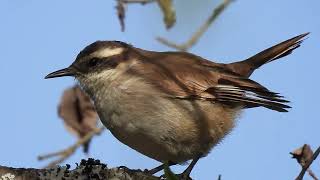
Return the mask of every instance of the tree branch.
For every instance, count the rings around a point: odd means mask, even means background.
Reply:
[[[117,6],[116,6],[118,18],[120,23],[122,33],[125,29],[125,24],[124,20],[125,22],[126,10],[126,5],[129,4],[139,3],[143,5],[147,4],[148,3],[152,3],[158,1],[156,0],[117,0]]]
[[[312,180],[319,180],[313,171],[309,168],[308,167],[307,171],[309,175],[314,179]]]
[[[130,179],[159,180],[159,178],[155,176],[149,175],[148,173],[138,170],[133,170],[126,168],[108,168],[106,164],[101,164],[99,160],[90,159],[86,160],[82,160],[79,166],[72,170],[69,170],[71,165],[61,166],[63,167],[57,166],[50,169],[44,169],[22,168],[15,168],[0,166],[0,179],[11,180],[37,179],[41,180],[58,179],[70,180],[95,179],[113,179],[126,180]]]
[[[186,51],[194,45],[204,33],[217,18],[228,6],[233,0],[223,0],[223,2],[217,7],[213,10],[213,12],[205,22],[202,26],[200,26],[198,30],[194,33],[188,41],[182,44],[177,44],[173,42],[161,37],[157,37],[156,39],[161,43],[172,48],[182,51]]]
[[[103,127],[96,129],[96,130],[89,133],[87,135],[80,139],[73,145],[65,149],[60,151],[38,156],[38,160],[43,160],[58,156],[60,156],[60,158],[49,163],[46,167],[47,168],[48,168],[52,167],[58,164],[63,162],[69,157],[81,146],[90,140],[93,136],[98,135],[106,128],[104,127]]]
[[[124,4],[125,3],[128,3],[126,4],[133,3],[140,3],[144,5],[144,4],[156,2],[158,0],[122,0]]]

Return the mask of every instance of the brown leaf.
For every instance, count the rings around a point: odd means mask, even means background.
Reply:
[[[295,158],[302,167],[305,167],[306,163],[312,159],[313,153],[312,149],[311,149],[310,145],[306,144],[303,145],[303,146],[297,149],[290,153],[293,157],[291,158]]]
[[[118,0],[117,2],[117,6],[116,6],[118,18],[120,23],[122,33],[125,29],[125,21],[124,23],[125,17],[125,2],[124,4],[123,0]]]
[[[84,136],[97,128],[98,115],[95,110],[93,105],[90,99],[77,85],[73,87],[69,88],[64,91],[58,108],[58,113],[59,117],[63,119],[65,125],[67,130],[73,134],[80,138]],[[88,143],[84,144],[84,152],[87,154],[90,140]]]
[[[170,28],[175,24],[176,20],[176,15],[175,10],[173,6],[172,0],[157,0],[158,4],[162,11],[164,16],[164,21],[166,25],[167,30],[168,29]]]

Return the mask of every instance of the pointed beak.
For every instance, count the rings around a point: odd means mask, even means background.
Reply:
[[[45,79],[60,77],[67,76],[74,76],[75,74],[73,69],[69,67],[70,68],[65,68],[51,73],[46,76],[45,75]]]

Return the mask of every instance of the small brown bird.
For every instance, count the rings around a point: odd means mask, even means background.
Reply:
[[[305,33],[283,42],[259,53],[245,60],[228,64],[216,63],[187,52],[157,52],[140,49],[120,41],[98,41],[91,44],[81,51],[74,62],[67,68],[49,74],[44,78],[52,78],[64,76],[74,76],[79,82],[82,87],[94,101],[96,109],[102,122],[118,140],[139,152],[158,161],[173,164],[181,163],[192,160],[189,166],[181,175],[182,179],[188,179],[193,167],[200,158],[206,156],[213,146],[222,140],[234,127],[236,118],[244,108],[262,107],[281,112],[286,112],[289,107],[286,100],[277,93],[271,91],[248,77],[262,65],[288,55],[301,44],[302,40],[309,33]],[[161,169],[162,165],[150,171],[153,173]]]

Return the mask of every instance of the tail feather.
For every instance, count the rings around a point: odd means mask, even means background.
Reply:
[[[286,100],[281,96],[277,93],[270,91],[258,83],[244,78],[226,77],[229,79],[220,79],[217,86],[208,89],[205,91],[214,95],[218,101],[223,102],[233,102],[242,104],[246,108],[250,108],[254,107],[261,106],[274,110],[281,112],[287,112],[290,107],[285,104],[290,102]]]
[[[303,38],[307,36],[309,33],[305,33],[300,35],[299,35],[290,39],[280,43],[265,50],[247,59],[246,60],[228,64],[227,67],[229,67],[232,71],[241,75],[245,77],[249,77],[253,72],[255,70],[264,64],[265,64],[288,55],[292,53],[294,49],[298,48],[303,41],[304,40]]]

